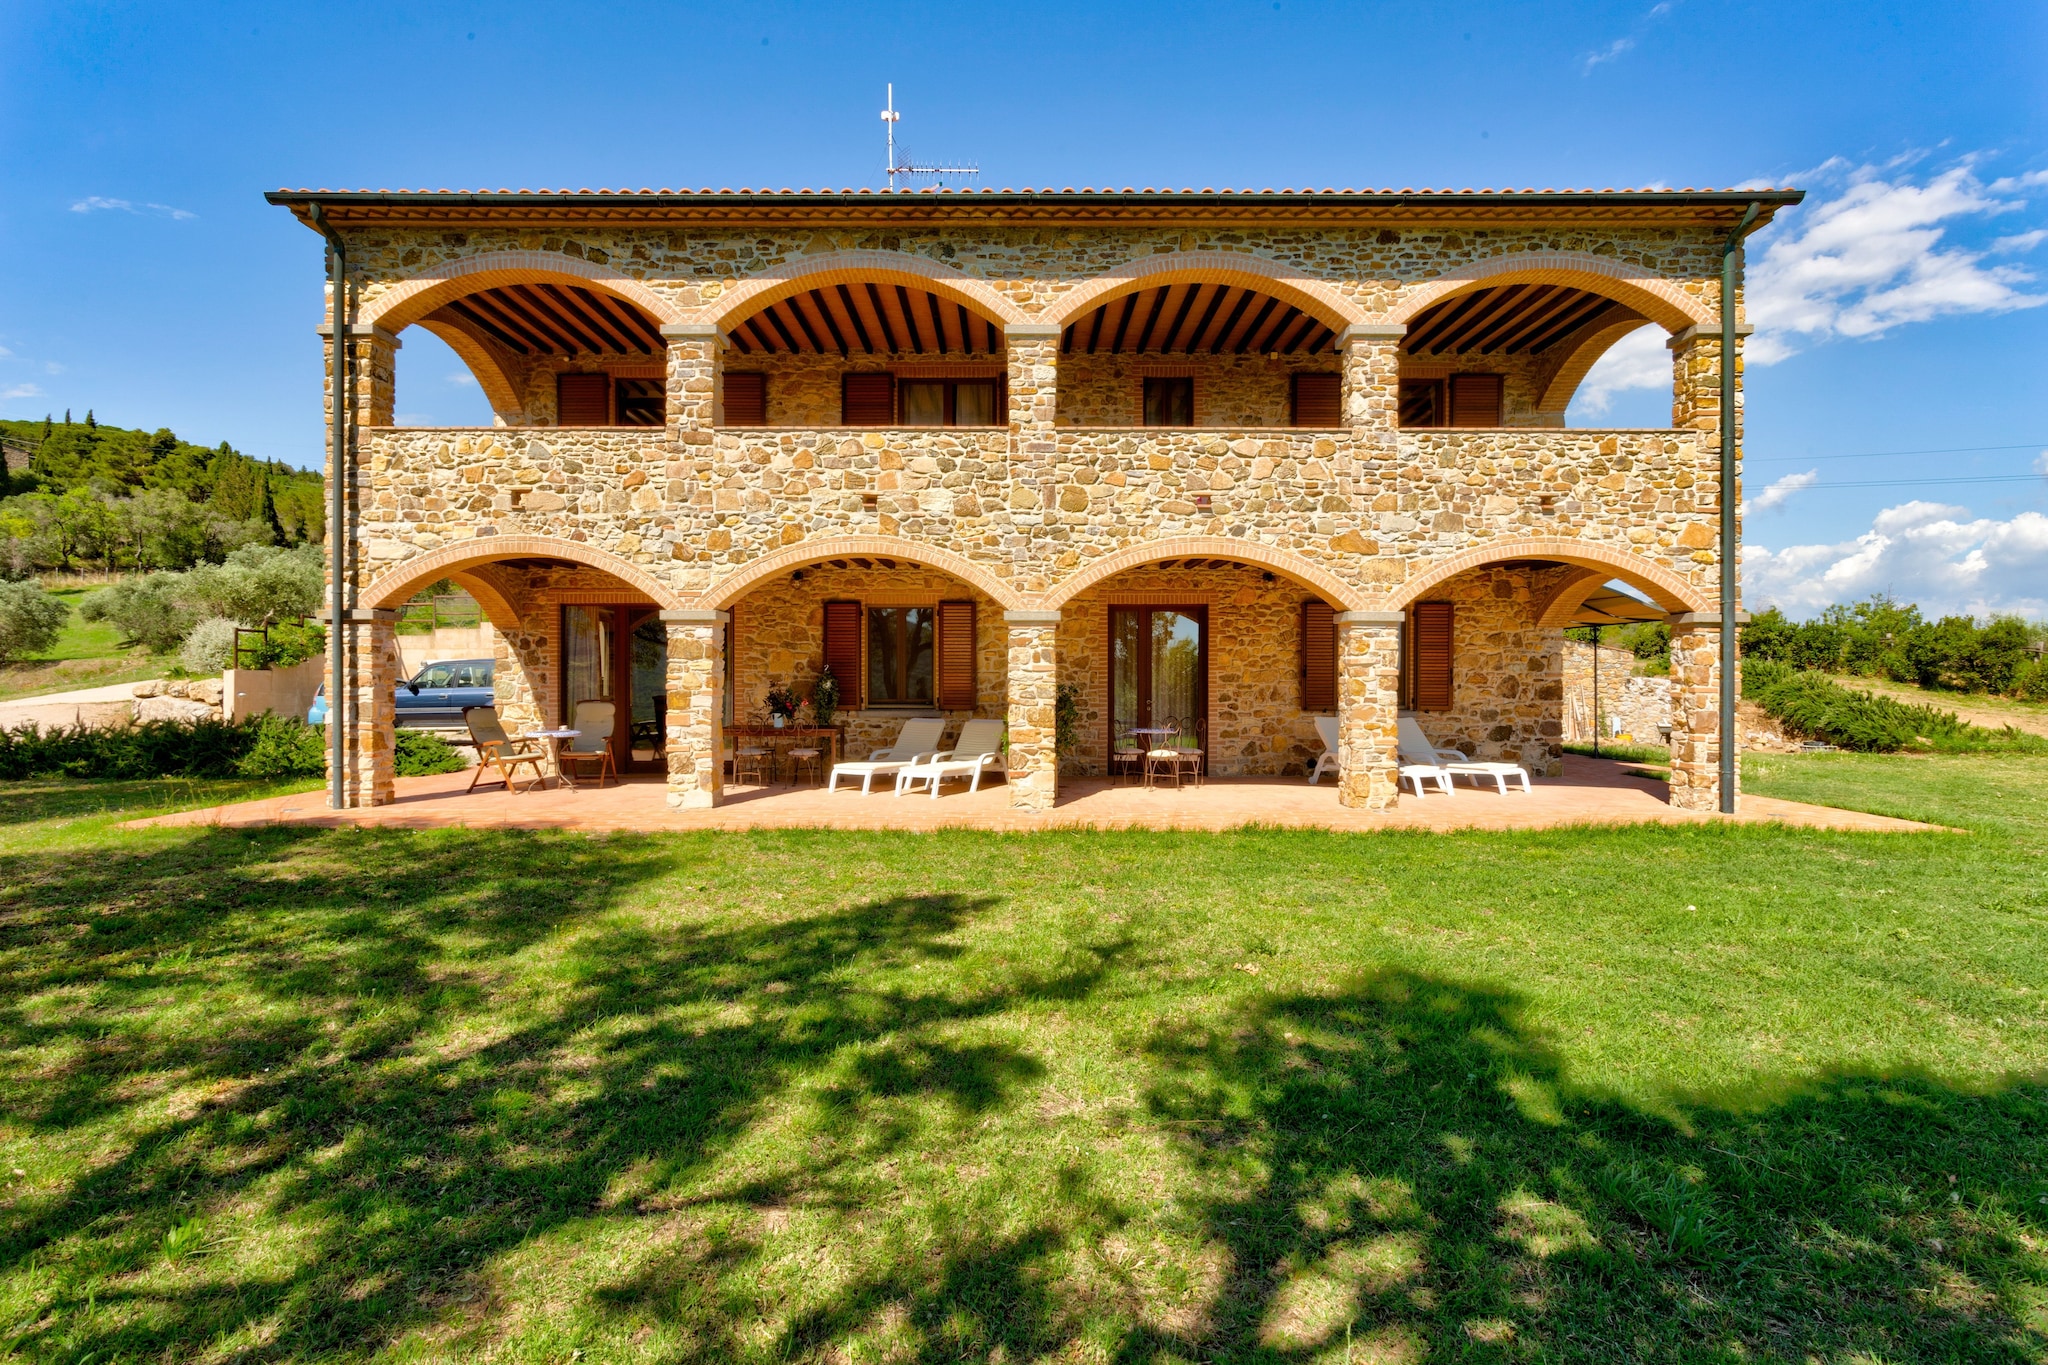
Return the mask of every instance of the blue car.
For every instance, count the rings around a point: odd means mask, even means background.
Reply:
[[[398,683],[395,689],[396,724],[418,728],[459,729],[463,726],[462,712],[465,708],[494,705],[493,658],[428,662],[412,679]],[[307,715],[307,723],[320,726],[327,720],[327,705],[323,682]]]

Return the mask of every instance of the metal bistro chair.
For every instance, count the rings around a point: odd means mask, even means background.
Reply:
[[[789,765],[789,784],[794,787],[807,768],[812,780],[812,785],[820,785],[824,780],[824,771],[822,765],[822,749],[814,747],[797,747],[787,751],[786,755]]]
[[[1136,738],[1126,732],[1113,738],[1109,759],[1110,776],[1113,784],[1124,774],[1128,774],[1134,782],[1140,780],[1145,760],[1145,746]]]
[[[587,765],[594,765],[598,784],[601,789],[608,774],[615,784],[619,781],[611,739],[616,723],[616,704],[609,700],[587,699],[576,702],[570,727],[580,732],[570,739],[560,754],[560,763],[575,772]]]
[[[1148,746],[1144,751],[1144,785],[1148,790],[1153,787],[1155,776],[1163,772],[1173,775],[1175,787],[1179,786],[1178,750],[1170,747],[1171,739],[1179,735],[1181,727],[1177,719],[1170,716],[1156,720],[1154,728],[1167,732],[1164,736],[1147,736]]]
[[[1197,787],[1202,786],[1205,766],[1205,742],[1206,720],[1197,717],[1182,728],[1182,733],[1173,737],[1165,746],[1176,754],[1174,770],[1176,787],[1179,783],[1182,770],[1191,774]],[[1192,743],[1186,741],[1191,735]]]

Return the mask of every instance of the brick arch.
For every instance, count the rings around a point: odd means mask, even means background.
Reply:
[[[1028,606],[1013,586],[990,572],[987,568],[949,550],[898,537],[876,535],[836,537],[805,541],[753,560],[700,595],[695,605],[703,609],[725,609],[766,580],[823,560],[858,556],[896,559],[939,570],[972,586],[1006,610],[1020,610]]]
[[[1057,610],[1082,592],[1122,572],[1162,560],[1181,558],[1219,558],[1270,569],[1317,593],[1342,610],[1362,609],[1370,605],[1361,592],[1299,554],[1253,541],[1225,537],[1197,536],[1145,542],[1127,547],[1097,559],[1045,593],[1041,605],[1046,610]]]
[[[1706,303],[1651,272],[1615,259],[1583,252],[1547,251],[1517,253],[1474,262],[1445,273],[1407,293],[1376,322],[1407,323],[1431,306],[1453,296],[1479,289],[1518,283],[1560,284],[1588,290],[1622,302],[1673,332],[1692,326],[1718,326],[1718,315]]]
[[[641,568],[614,555],[581,543],[536,535],[501,535],[473,538],[407,560],[385,571],[364,590],[363,605],[372,608],[401,606],[422,587],[456,572],[511,558],[551,558],[565,560],[606,572],[645,594],[660,607],[671,610],[682,605],[673,590]]]
[[[419,325],[449,346],[470,370],[501,423],[523,424],[525,420],[524,403],[490,347],[467,328],[449,323],[422,319]]]
[[[1587,599],[1602,588],[1613,575],[1602,571],[1586,569],[1574,575],[1558,586],[1537,612],[1537,626],[1547,629],[1560,629],[1567,625]]]
[[[925,290],[962,305],[1001,326],[1031,320],[994,285],[917,254],[886,250],[853,250],[797,257],[743,280],[712,302],[691,311],[684,320],[728,327],[781,300],[809,290],[842,283],[894,283]]]
[[[1577,343],[1546,385],[1536,407],[1537,413],[1562,414],[1567,410],[1578,388],[1599,358],[1623,337],[1649,323],[1634,319],[1613,323],[1586,334]]]
[[[487,253],[436,264],[379,294],[360,308],[356,323],[375,325],[393,334],[423,318],[451,300],[481,290],[513,284],[568,280],[598,288],[638,307],[661,324],[682,320],[676,307],[646,285],[606,267],[560,253],[534,250],[512,250]]]
[[[1670,612],[1710,611],[1714,603],[1693,585],[1670,570],[1639,555],[1576,538],[1531,538],[1492,540],[1428,566],[1422,573],[1400,586],[1382,606],[1402,609],[1460,573],[1503,561],[1536,559],[1556,561],[1595,571],[1606,577],[1625,580]]]
[[[446,576],[469,592],[478,602],[486,617],[501,631],[518,628],[523,612],[493,575],[485,572],[489,565],[477,565],[467,569],[450,571]]]
[[[1112,299],[1140,289],[1189,282],[1227,284],[1262,292],[1301,309],[1339,331],[1351,324],[1369,320],[1366,313],[1331,284],[1304,275],[1281,263],[1245,253],[1212,251],[1183,251],[1141,257],[1091,279],[1055,300],[1040,319],[1064,327]]]

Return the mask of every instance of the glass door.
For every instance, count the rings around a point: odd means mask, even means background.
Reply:
[[[1205,606],[1180,607],[1111,607],[1111,686],[1112,746],[1133,728],[1172,728],[1172,735],[1144,736],[1145,747],[1160,743],[1197,745],[1197,723],[1207,718],[1207,627]]]
[[[562,688],[560,694],[560,724],[572,724],[577,702],[591,700],[614,701],[613,758],[620,771],[658,771],[664,767],[666,703],[666,631],[653,607],[612,605],[565,605],[562,609]]]

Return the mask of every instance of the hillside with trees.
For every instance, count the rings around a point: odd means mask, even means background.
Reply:
[[[324,530],[321,475],[244,454],[225,442],[212,449],[181,440],[169,428],[150,432],[98,424],[90,411],[77,423],[67,414],[38,421],[0,420],[0,436],[8,452],[4,487],[0,487],[0,576],[19,577],[42,570],[173,570],[224,560],[231,551],[246,545],[288,546],[320,541]]]

